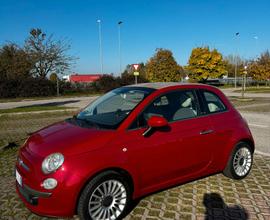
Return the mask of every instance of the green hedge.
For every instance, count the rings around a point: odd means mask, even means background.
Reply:
[[[0,98],[5,98],[28,97],[52,96],[56,96],[56,82],[41,78],[28,78],[24,79],[0,80]],[[95,93],[103,93],[122,86],[132,84],[134,83],[134,75],[125,74],[121,77],[115,77],[111,75],[105,75],[95,82],[87,84],[83,83],[72,84],[68,82],[60,81],[59,86],[60,94],[64,95],[73,94],[81,94],[86,93],[84,94]],[[146,82],[146,80],[138,76],[138,83]]]
[[[21,80],[17,79],[0,81],[0,97],[3,98],[7,98],[26,97],[47,96],[50,96],[55,95],[56,91],[56,84],[46,79],[36,78],[29,78]]]

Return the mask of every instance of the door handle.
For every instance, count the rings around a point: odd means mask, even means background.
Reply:
[[[208,134],[213,133],[213,130],[209,129],[211,130],[202,130],[200,133],[200,135],[204,135]]]

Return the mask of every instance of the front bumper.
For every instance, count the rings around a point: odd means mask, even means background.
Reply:
[[[22,186],[16,182],[16,189],[17,193],[27,208],[32,212],[37,214],[41,216],[56,217],[71,217],[75,214],[76,210],[76,201],[78,189],[75,185],[67,187],[68,186],[61,184],[55,189],[50,192],[43,192],[38,189],[37,191],[35,187],[28,182],[24,184],[24,180]]]
[[[50,197],[52,193],[47,192],[43,192],[37,191],[33,189],[26,185],[20,186],[18,183],[17,185],[17,189],[20,193],[23,198],[30,204],[34,206],[37,206],[40,198],[48,198]]]
[[[70,169],[64,169],[67,168],[63,166],[63,169],[58,170],[58,171],[46,176],[38,169],[28,160],[21,155],[19,155],[20,161],[19,158],[15,168],[20,175],[22,179],[20,185],[16,180],[16,190],[21,199],[29,210],[32,212],[42,216],[57,217],[71,217],[75,214],[76,210],[76,206],[77,198],[79,194],[81,186],[81,177],[75,173],[66,172]],[[49,190],[44,189],[42,184],[44,180],[49,177],[57,179],[58,183],[55,189]]]

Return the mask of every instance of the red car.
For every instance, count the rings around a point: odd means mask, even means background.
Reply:
[[[47,127],[36,132],[21,147],[16,165],[16,186],[18,194],[25,204],[31,211],[40,215],[51,216],[72,216],[77,213],[81,219],[106,220],[122,219],[126,215],[133,200],[156,191],[212,174],[223,172],[227,176],[234,179],[241,179],[247,176],[252,166],[254,147],[254,142],[250,131],[246,122],[232,105],[221,91],[214,87],[198,84],[161,83],[148,83],[122,87],[111,91],[93,102],[74,117]]]

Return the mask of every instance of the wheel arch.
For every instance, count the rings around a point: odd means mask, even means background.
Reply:
[[[248,138],[246,138],[239,140],[236,144],[236,145],[242,142],[247,143],[251,148],[252,153],[254,153],[255,149],[255,146],[254,141]]]
[[[240,143],[242,142],[243,143],[247,143],[251,148],[252,153],[254,153],[255,149],[255,145],[253,139],[248,137],[244,137],[246,138],[241,138],[234,140],[231,144],[227,145],[226,149],[223,152],[225,156],[221,166],[221,169],[219,170],[224,170],[227,164],[231,154],[236,146]]]
[[[254,153],[255,149],[255,148],[253,140],[254,139],[245,138],[238,140],[234,145],[234,146],[231,151],[226,165],[223,169],[223,174],[228,177],[232,179],[236,179],[239,180],[245,178],[249,173],[251,169],[252,165],[252,154]],[[233,164],[234,164],[234,160],[235,156],[239,150],[240,149],[243,147],[247,147],[247,145],[248,145],[251,151],[251,161],[246,173],[242,174],[244,175],[236,173],[236,171]]]
[[[76,199],[75,208],[74,206],[75,210],[74,213],[77,214],[77,208],[80,197],[84,189],[89,182],[89,181],[102,173],[109,171],[115,172],[119,174],[125,178],[125,179],[131,187],[130,190],[132,195],[134,191],[134,181],[130,173],[126,170],[122,168],[118,167],[111,167],[109,168],[103,169],[95,173],[89,177],[85,180],[83,185],[81,187]]]

